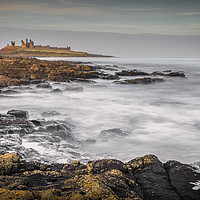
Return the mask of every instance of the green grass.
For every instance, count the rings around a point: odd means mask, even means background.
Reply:
[[[38,56],[57,57],[85,57],[89,55],[85,52],[81,52],[68,50],[54,49],[38,48],[28,49],[30,48],[15,47],[12,51],[12,49],[6,53],[4,53],[8,55],[31,56]]]

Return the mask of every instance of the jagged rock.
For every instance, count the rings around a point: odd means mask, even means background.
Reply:
[[[196,187],[195,189],[195,184],[196,186],[200,185],[198,183],[200,180],[200,174],[196,172],[194,168],[188,165],[175,161],[168,161],[165,165],[168,175],[170,183],[173,188],[180,197],[181,199],[185,200],[200,199],[200,187]]]
[[[52,61],[39,60],[34,58],[10,57],[3,57],[0,60],[0,87],[5,87],[13,85],[18,85],[22,84],[26,85],[33,84],[40,84],[36,87],[45,88],[49,88],[47,84],[42,82],[47,80],[54,81],[69,81],[79,79],[84,79],[97,78],[99,77],[99,73],[95,71],[95,67],[84,65],[78,65],[76,62]]]
[[[145,199],[146,200],[156,200],[154,199],[161,200],[180,200],[180,196],[174,190],[169,181],[168,173],[167,172],[163,165],[158,159],[156,156],[152,155],[148,155],[146,156],[137,158],[132,160],[128,162],[132,168],[133,173],[137,181],[143,192]]]
[[[199,191],[193,189],[195,183],[197,183],[200,175],[194,172],[193,168],[191,166],[182,164],[175,161],[170,161],[164,164],[160,162],[156,156],[150,155],[134,159],[125,164],[122,162],[117,160],[109,159],[98,160],[84,165],[78,161],[74,161],[70,164],[57,164],[47,165],[36,162],[28,162],[21,160],[17,154],[13,153],[0,156],[1,169],[0,184],[0,199],[61,199],[108,199],[147,200],[199,200]]]

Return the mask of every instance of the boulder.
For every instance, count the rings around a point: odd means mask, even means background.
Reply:
[[[122,131],[121,129],[117,128],[112,128],[114,129],[110,129],[101,131],[100,136],[103,137],[107,137],[122,136],[126,136],[130,133],[126,131]]]
[[[185,200],[196,199],[194,200],[200,199],[200,182],[199,184],[200,178],[200,174],[195,171],[195,168],[194,168],[189,165],[183,164],[179,162],[175,161],[168,161],[165,165],[168,175],[170,183],[173,188],[176,192],[181,198],[181,199]]]
[[[180,196],[179,195],[170,184],[168,175],[167,171],[163,165],[164,164],[160,162],[156,156],[152,155],[147,155],[143,157],[139,157],[128,162],[129,166],[129,169],[131,166],[133,174],[142,190],[145,198],[145,200],[181,200]]]
[[[14,116],[19,119],[28,119],[29,117],[29,113],[27,111],[19,110],[13,110],[9,111],[6,113]]]

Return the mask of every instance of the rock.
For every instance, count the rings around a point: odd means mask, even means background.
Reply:
[[[200,187],[198,187],[200,179],[200,174],[196,172],[194,168],[188,165],[175,161],[168,161],[165,165],[169,178],[170,183],[176,192],[176,193],[180,195],[181,199],[187,200],[188,199],[200,199]]]
[[[160,78],[138,78],[136,79],[129,79],[122,81],[115,81],[115,83],[126,84],[150,84],[158,82],[163,82],[164,80]]]
[[[85,142],[87,144],[95,144],[96,142],[96,140],[94,139],[86,139]]]
[[[180,77],[185,78],[185,74],[182,72],[171,72],[167,74],[165,74],[165,76],[176,77]]]
[[[156,75],[161,76],[165,76],[176,77],[180,77],[185,78],[185,76],[184,72],[173,72],[170,70],[166,70],[162,72],[156,71],[154,72],[150,75],[158,76]]]
[[[40,60],[33,58],[11,57],[3,57],[0,60],[0,87],[5,87],[13,85],[18,85],[25,84],[23,85],[36,84],[40,84],[36,87],[43,88],[50,88],[50,86],[45,83],[43,85],[43,81],[60,81],[58,82],[65,81],[73,81],[77,79],[81,79],[86,80],[84,79],[98,78],[100,74],[96,70],[94,67],[86,65],[79,65],[75,62],[59,61],[50,61]]]
[[[20,158],[18,154],[14,153],[6,153],[8,154],[1,155],[0,158],[0,171],[1,175],[10,175],[14,173],[18,172],[20,165]]]
[[[0,90],[0,93],[3,94],[15,94],[19,93],[19,92],[13,89],[3,89],[5,90]]]
[[[102,79],[113,80],[119,80],[119,79],[118,75],[106,75],[102,77]]]
[[[160,76],[165,76],[165,73],[159,72],[160,71],[156,71],[152,73],[152,75],[157,76],[157,75]]]
[[[52,87],[49,83],[45,82],[43,83],[37,84],[36,87],[39,88],[52,88]]]
[[[132,168],[133,175],[136,177],[137,182],[141,188],[143,192],[145,199],[146,200],[170,200],[181,200],[180,196],[177,193],[171,185],[169,181],[169,179],[167,171],[163,165],[158,159],[156,156],[152,155],[148,155],[143,157],[139,157],[128,162]]]
[[[41,126],[42,126],[42,123],[40,121],[36,120],[31,120],[31,121],[36,127]]]
[[[14,116],[19,119],[28,119],[29,117],[29,113],[27,111],[19,110],[13,110],[9,111],[6,113]]]
[[[122,72],[117,72],[116,75],[121,76],[141,76],[142,74],[142,76],[146,75],[144,76],[149,75],[148,73],[136,70],[136,69],[128,71],[124,70],[120,71]]]
[[[19,85],[20,83],[20,81],[15,78],[9,78],[9,77],[4,75],[0,75],[0,87],[5,87],[15,85]]]
[[[101,131],[100,136],[102,137],[106,137],[121,136],[126,136],[130,133],[126,131],[122,131],[122,130],[118,128],[113,128],[115,129],[110,129]]]
[[[119,170],[125,173],[129,172],[127,171],[127,167],[125,166],[123,162],[113,159],[101,159],[103,160],[99,160],[92,162],[91,162],[86,165],[87,167],[87,171],[88,169],[89,173],[96,174],[103,173],[101,172],[106,172],[107,170],[114,169]]]
[[[79,161],[74,161],[70,164],[57,164],[47,165],[36,162],[28,162],[20,160],[19,155],[11,153],[0,156],[0,167],[1,171],[0,182],[0,199],[74,199],[108,199],[147,200],[199,200],[200,194],[198,190],[198,186],[200,175],[194,171],[193,167],[174,161],[169,161],[165,163],[160,162],[156,156],[152,155],[147,155],[143,157],[139,157],[132,160],[127,163],[112,159],[104,159],[91,162],[86,165],[81,164]]]

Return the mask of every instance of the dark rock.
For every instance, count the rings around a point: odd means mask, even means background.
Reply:
[[[165,74],[165,76],[176,77],[180,77],[185,78],[185,74],[182,72],[171,72],[167,74]]]
[[[172,70],[165,70],[162,72],[172,72]]]
[[[180,197],[181,199],[186,200],[199,200],[200,198],[200,182],[199,184],[200,178],[200,174],[195,172],[195,169],[188,165],[175,161],[168,161],[165,165],[169,178],[170,183],[173,188]]]
[[[13,115],[17,118],[22,119],[28,119],[29,117],[29,113],[27,111],[19,110],[10,110],[12,111],[8,111],[7,114]]]
[[[149,155],[134,159],[127,163],[112,159],[106,159],[90,162],[86,165],[81,164],[80,162],[75,160],[70,164],[57,164],[47,165],[36,162],[28,162],[21,160],[17,154],[13,153],[0,156],[0,171],[2,176],[0,176],[0,199],[84,199],[110,199],[157,200],[199,200],[200,196],[199,189],[199,174],[195,172],[191,166],[182,164],[175,161],[170,161],[165,164],[161,163],[155,155]]]
[[[124,70],[120,72],[117,72],[116,75],[121,76],[143,76],[146,75],[144,76],[149,75],[148,73],[136,70],[135,68],[134,70],[126,71]]]
[[[42,123],[40,121],[36,120],[31,120],[31,121],[36,127],[41,126],[42,126]]]
[[[38,88],[52,88],[52,87],[49,83],[45,82],[46,83],[41,83],[35,86]]]
[[[106,137],[121,136],[126,136],[130,133],[126,131],[122,131],[121,129],[117,128],[112,128],[114,129],[110,129],[101,131],[100,136],[102,137]]]
[[[87,144],[95,144],[96,142],[96,140],[92,139],[86,139],[85,142]]]
[[[177,193],[171,185],[169,179],[168,174],[162,163],[160,162],[156,156],[152,155],[148,155],[146,156],[137,158],[128,162],[132,168],[134,176],[136,177],[137,182],[141,188],[143,192],[145,199],[146,200],[181,200],[180,196]]]
[[[163,82],[164,80],[160,78],[138,78],[136,79],[129,79],[122,81],[117,81],[114,83],[127,84],[150,84],[159,82]]]
[[[165,73],[159,72],[160,71],[156,71],[152,73],[152,75],[157,76],[157,75],[160,76],[165,76]]]

